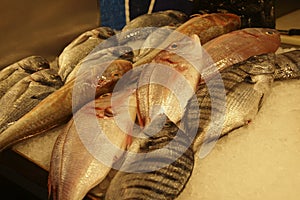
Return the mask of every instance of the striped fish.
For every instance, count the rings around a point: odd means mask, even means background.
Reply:
[[[142,132],[147,138],[139,142],[137,154],[132,153],[128,155],[121,168],[112,181],[107,191],[105,198],[107,200],[116,200],[120,199],[124,200],[135,199],[143,200],[164,199],[173,199],[177,197],[183,189],[191,174],[194,162],[194,154],[190,145],[192,141],[192,137],[186,134],[170,121],[165,121],[166,117],[164,115],[160,115],[152,121],[150,125],[145,128]]]
[[[295,50],[287,52],[281,54],[277,54],[275,59],[276,64],[275,75],[275,80],[282,80],[298,78],[300,77],[300,50]]]
[[[254,56],[243,62],[234,65],[226,69],[212,79],[203,84],[200,85],[196,93],[197,99],[192,99],[186,109],[186,113],[188,120],[183,121],[186,132],[188,132],[194,129],[198,129],[198,134],[194,142],[193,147],[194,151],[198,150],[201,145],[200,155],[206,155],[212,147],[213,143],[208,142],[215,141],[220,137],[235,129],[245,125],[253,119],[257,113],[269,91],[274,78],[275,64],[275,54],[271,53],[255,56]],[[206,145],[201,146],[204,142]],[[199,117],[199,121],[195,119]]]

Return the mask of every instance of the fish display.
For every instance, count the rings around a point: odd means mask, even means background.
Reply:
[[[253,56],[262,54],[267,53],[275,53],[281,44],[280,39],[280,33],[273,29],[259,28],[244,28],[244,29],[233,31],[229,33],[220,36],[210,41],[203,45],[203,48],[208,55],[203,62],[207,62],[207,67],[203,68],[201,75],[204,79],[210,77],[216,72],[220,71],[231,65],[241,62]],[[212,64],[210,59],[214,62]]]
[[[0,134],[10,125],[19,119],[28,112],[32,110],[37,104],[49,95],[61,87],[63,84],[60,78],[55,70],[51,69],[43,69],[25,77],[19,81],[8,90],[0,100],[1,109],[0,118]]]
[[[58,62],[59,68],[58,73],[64,82],[69,74],[80,61],[81,60],[85,57],[98,45],[103,41],[109,38],[114,35],[115,35],[115,33],[111,28],[107,27],[99,27],[92,30],[87,31],[81,34],[68,45],[65,47],[61,53],[58,58]],[[106,44],[109,45],[113,46],[117,43],[114,43],[112,39],[110,44]]]
[[[132,48],[125,46],[112,46],[114,47],[110,47],[90,53],[90,54],[79,62],[70,73],[66,79],[65,83],[67,83],[71,80],[75,78],[79,72],[81,73],[86,69],[97,64],[98,63],[102,63],[111,62],[117,59],[121,59],[126,60],[133,62],[133,55]]]
[[[194,154],[190,145],[192,141],[190,135],[181,131],[174,123],[170,122],[164,114],[157,116],[140,134],[148,136],[144,140],[142,139],[135,144],[132,144],[134,148],[132,155],[127,155],[121,168],[112,180],[108,188],[105,198],[107,200],[130,199],[142,199],[146,200],[159,199],[175,199],[181,192],[189,178],[193,168],[194,160]]]
[[[198,35],[200,39],[202,45],[214,38],[223,34],[236,30],[240,28],[240,18],[234,14],[230,14],[214,13],[215,14],[196,15],[175,29],[179,33],[181,33],[187,36],[191,36],[194,34]],[[157,48],[153,50],[146,56],[136,59],[135,66],[138,66],[151,61],[160,51],[161,49],[165,49],[170,44],[169,37],[172,42],[172,35],[165,39],[165,41],[160,44]]]
[[[300,78],[300,50],[295,50],[291,51],[279,54],[276,54],[275,61],[276,67],[275,71],[275,75],[274,79],[277,80],[285,80],[289,79]]]
[[[24,58],[6,67],[0,71],[0,98],[15,84],[23,78],[37,71],[48,68],[50,67],[48,61],[44,58],[40,56],[30,56],[25,58]]]
[[[135,121],[136,113],[136,102],[135,94],[123,92],[114,94],[116,99],[112,105],[112,93],[107,93],[92,101],[83,106],[73,117],[68,123],[63,133],[58,138],[53,149],[49,177],[49,187],[54,200],[57,199],[75,200],[84,198],[88,191],[105,178],[114,164],[123,156],[119,149],[126,149],[128,145],[127,133],[131,131],[131,124]],[[129,118],[122,119],[122,123],[127,124],[127,130],[122,130],[117,124],[115,115],[123,115],[124,111],[129,113]],[[126,98],[129,98],[129,105],[124,105]],[[117,113],[112,112],[116,109]]]
[[[101,95],[112,91],[116,83],[122,76],[124,74],[132,68],[132,63],[125,60],[116,60],[110,64],[104,63],[100,63],[95,67],[73,80],[63,86],[45,98],[29,112],[0,134],[0,151],[18,142],[35,135],[40,134],[69,120],[73,113],[86,103]],[[102,66],[107,67],[105,70]],[[102,77],[98,76],[102,74]]]
[[[198,128],[198,134],[195,139],[193,149],[196,152],[203,143],[208,143],[235,129],[245,125],[253,120],[264,100],[267,96],[274,79],[275,65],[275,55],[271,53],[251,57],[245,61],[236,64],[222,71],[219,77],[215,77],[204,84],[200,85],[196,93],[197,98],[193,98],[189,103],[186,110],[187,120],[184,121],[184,126],[187,132]]]

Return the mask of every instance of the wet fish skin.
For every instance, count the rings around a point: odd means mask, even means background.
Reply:
[[[253,56],[262,54],[267,53],[275,53],[280,45],[280,36],[279,32],[273,29],[261,28],[246,28],[234,31],[220,36],[211,40],[203,45],[203,49],[211,57],[203,62],[207,62],[206,66],[202,72],[201,71],[201,76],[208,78],[216,72],[221,71],[227,67],[245,60]]]
[[[1,109],[0,118],[0,133],[4,131],[7,127],[19,119],[24,115],[31,110],[41,101],[49,95],[61,87],[63,84],[60,78],[55,70],[51,69],[45,69],[36,72],[23,78],[8,90],[0,100]]]
[[[239,17],[233,14],[211,13],[213,14],[199,15],[194,16],[196,17],[191,18],[181,25],[175,29],[176,32],[181,33],[188,36],[192,36],[194,34],[198,35],[202,44],[204,44],[210,40],[216,37],[226,33],[230,32],[239,28],[240,26],[240,21]],[[151,62],[155,56],[159,53],[161,49],[165,49],[170,44],[170,40],[172,43],[172,35],[167,37],[165,41],[158,46],[157,48],[150,52],[147,56],[137,59],[134,64],[134,67],[147,63]]]
[[[48,61],[44,58],[40,56],[31,56],[24,58],[6,67],[0,71],[0,98],[15,84],[20,80],[25,77],[37,71],[44,69],[50,68]]]
[[[109,62],[111,62],[118,59],[123,59],[128,61],[133,62],[133,55],[132,48],[131,48],[127,46],[115,46],[107,48],[98,50],[99,51],[94,51],[87,56],[78,63],[72,71],[67,77],[65,83],[67,83],[71,80],[77,76],[77,73],[82,73],[82,71],[100,63]]]
[[[177,28],[176,30],[186,35],[190,36],[194,34],[198,35],[200,39],[202,45],[214,38],[224,34],[232,31],[237,30],[241,27],[241,20],[239,16],[231,13],[213,13],[209,14],[204,14],[202,15],[198,14],[194,15],[187,21]]]
[[[59,56],[58,60],[59,68],[58,73],[64,82],[68,75],[79,62],[85,57],[98,45],[105,40],[109,38],[114,35],[115,35],[115,33],[111,28],[107,27],[99,27],[85,32],[80,35],[76,38],[69,44],[65,47]],[[116,41],[112,40],[111,41],[106,43],[106,45],[115,45]],[[105,47],[107,46],[103,46],[103,48]]]
[[[275,80],[280,80],[299,79],[300,77],[300,50],[295,50],[291,51],[279,54],[276,54],[275,63],[276,63],[275,76]]]
[[[183,114],[183,110],[188,100],[193,95],[200,78],[199,67],[194,65],[201,63],[201,47],[199,39],[195,34],[193,39],[182,34],[175,34],[172,38],[174,42],[169,45],[165,50],[161,50],[159,54],[154,58],[152,63],[146,65],[138,81],[137,97],[139,112],[139,121],[142,126],[146,126],[155,116],[157,114],[161,112],[165,113],[172,122],[177,123],[181,118]],[[175,96],[180,93],[179,97]]]
[[[221,80],[216,77],[200,85],[196,93],[197,98],[191,99],[187,107],[185,115],[187,118],[184,122],[185,132],[197,129],[198,133],[193,145],[194,152],[198,151],[201,145],[217,139],[235,129],[245,125],[253,119],[262,105],[265,98],[267,97],[274,79],[275,63],[275,56],[273,53],[269,53],[252,57],[242,62],[236,64],[220,72]],[[216,113],[213,119],[211,114],[213,110]],[[212,101],[215,101],[214,107],[212,107]],[[219,131],[216,127],[220,127]]]
[[[158,117],[151,122],[151,124],[142,131],[148,137],[139,143],[137,153],[145,153],[144,156],[136,157],[134,153],[131,157],[127,155],[122,168],[117,173],[110,184],[105,197],[106,200],[133,199],[149,200],[156,199],[169,199],[167,200],[175,199],[183,189],[190,176],[193,169],[194,159],[194,154],[190,146],[191,142],[190,138],[184,133],[174,124],[168,121],[162,124],[163,121]],[[161,149],[171,141],[175,142],[167,148]],[[161,130],[160,130],[156,127],[161,127]]]
[[[98,153],[105,154],[112,166],[121,156],[119,153],[111,149],[107,149],[107,142],[102,140],[98,134],[104,134],[112,144],[123,150],[127,148],[125,144],[127,136],[125,132],[119,128],[117,123],[115,121],[115,115],[105,110],[112,108],[111,100],[112,96],[111,92],[101,96],[94,101],[89,102],[80,109],[68,123],[63,134],[59,136],[55,144],[52,155],[49,178],[49,192],[53,194],[53,199],[68,200],[74,200],[83,199],[90,189],[100,182],[105,179],[109,172],[111,167],[108,163],[102,163],[102,161],[94,157],[95,152],[91,153],[84,144],[88,143],[92,146],[94,145]],[[129,110],[124,111],[129,111],[131,120],[134,121],[136,114],[136,101],[134,95],[130,95],[134,98],[130,98],[129,103]],[[92,132],[95,128],[102,129],[102,133],[96,131]],[[122,106],[122,104],[116,104],[112,106]],[[116,155],[110,159],[108,155]],[[85,143],[82,142],[82,137],[84,137]],[[121,102],[125,98],[122,96]]]
[[[123,60],[116,60],[103,72],[101,77],[99,77],[99,72],[101,72],[101,66],[107,67],[108,63],[103,63],[92,70],[88,71],[77,78],[64,85],[56,91],[51,94],[44,99],[35,107],[3,132],[0,135],[0,149],[1,151],[27,138],[40,134],[69,120],[73,112],[77,111],[83,105],[98,96],[112,91],[115,84],[122,76],[124,74],[132,68],[131,62]],[[74,91],[78,92],[74,95]],[[76,90],[73,90],[75,86]]]

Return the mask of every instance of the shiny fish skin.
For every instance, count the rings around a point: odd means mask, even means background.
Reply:
[[[161,51],[153,60],[153,62],[146,66],[141,75],[138,82],[137,97],[139,112],[139,121],[142,126],[146,126],[159,112],[165,113],[172,122],[177,123],[181,118],[183,114],[183,110],[188,100],[193,94],[196,88],[200,78],[199,70],[200,66],[195,66],[194,63],[201,64],[201,45],[198,36],[195,35],[191,38],[181,34],[174,34],[173,39],[175,42],[171,43],[166,49]],[[180,95],[179,97],[175,95]]]
[[[48,61],[44,58],[40,56],[31,56],[24,58],[6,67],[0,71],[0,98],[15,84],[23,78],[35,72],[40,70],[49,68],[50,67]]]
[[[186,35],[190,36],[194,34],[198,35],[200,39],[202,45],[214,38],[226,33],[239,29],[241,25],[241,22],[240,17],[234,14],[228,13],[210,13],[212,14],[195,15],[190,19],[177,28],[176,30]]]
[[[192,36],[194,34],[198,35],[200,39],[202,45],[208,41],[216,37],[234,30],[238,29],[240,26],[240,21],[239,17],[233,14],[226,14],[215,13],[211,14],[203,15],[198,15],[190,19],[175,29],[176,32],[181,33],[188,36]],[[165,41],[159,45],[157,49],[152,50],[148,55],[136,60],[134,67],[150,62],[160,51],[160,50],[165,48],[170,44],[167,36],[166,41]],[[170,36],[172,40],[172,36]]]
[[[16,121],[31,110],[41,101],[49,95],[61,87],[63,84],[60,78],[55,70],[51,69],[44,69],[27,76],[22,79],[9,89],[6,93],[0,100],[1,109],[0,118],[0,133],[4,131],[8,126]]]
[[[184,125],[186,132],[198,128],[198,135],[194,143],[194,151],[199,150],[200,145],[217,139],[221,136],[235,129],[245,125],[253,119],[262,105],[263,101],[267,96],[274,78],[275,63],[274,61],[275,55],[271,53],[252,57],[245,61],[234,65],[220,73],[222,79],[218,79],[215,77],[205,84],[201,84],[196,92],[197,100],[193,99],[188,104],[185,115],[189,119],[184,121],[185,125]],[[217,116],[211,121],[213,108]],[[214,126],[219,126],[218,124],[221,128],[219,133]],[[215,106],[212,108],[212,99],[216,102]],[[210,133],[208,128],[212,128]],[[209,85],[210,89],[209,91],[207,85]],[[198,108],[200,113],[196,112]],[[222,96],[226,94],[226,98]],[[199,118],[199,120],[194,119]]]
[[[112,63],[109,66],[103,73],[101,77],[99,77],[99,72],[101,72],[101,66],[107,67],[107,63],[98,64],[99,66],[90,70],[66,84],[43,100],[35,107],[31,111],[26,114],[10,127],[0,134],[0,150],[7,148],[16,143],[30,137],[40,134],[69,120],[72,115],[72,111],[74,112],[92,99],[113,90],[115,84],[122,76],[124,74],[132,68],[131,62],[123,60],[117,60]],[[76,88],[76,93],[73,97],[74,91],[74,84]],[[77,98],[73,98],[77,95]]]
[[[201,76],[208,78],[212,75],[217,71],[221,71],[226,68],[232,65],[243,61],[253,56],[262,54],[267,53],[275,53],[278,48],[280,44],[280,33],[273,29],[259,28],[246,28],[240,30],[234,31],[220,36],[210,41],[203,45],[204,50],[209,54],[210,57],[214,62],[213,66],[209,61],[206,68],[201,72]]]
[[[300,50],[294,50],[292,51],[287,52],[280,54],[276,54],[275,62],[276,62],[275,76],[275,80],[280,80],[295,79],[299,79],[300,77]]]
[[[97,63],[111,62],[118,59],[123,59],[132,62],[133,60],[133,55],[132,48],[131,48],[127,46],[115,46],[107,48],[98,50],[91,53],[86,57],[79,62],[68,76],[65,82],[66,83],[67,83],[78,75],[77,73],[82,73],[84,69],[99,64]]]
[[[176,125],[171,122],[167,122],[163,125],[158,116],[157,120],[153,120],[149,126],[143,130],[144,134],[150,136],[143,141],[139,143],[138,153],[148,153],[141,157],[127,156],[122,167],[113,179],[106,193],[105,200],[127,200],[132,199],[149,200],[158,199],[156,200],[175,199],[180,194],[189,178],[193,169],[194,159],[194,155],[190,146],[191,142],[191,138],[181,131]],[[170,141],[174,141],[174,144],[163,150],[160,149],[169,143]],[[162,128],[156,135],[157,127],[163,126]],[[154,152],[159,149],[163,151]],[[154,169],[159,166],[159,168]]]
[[[111,36],[115,35],[114,31],[111,28],[107,27],[99,27],[92,30],[87,31],[83,33],[76,38],[69,44],[65,47],[59,56],[58,60],[59,68],[58,73],[64,82],[66,79],[69,74],[80,61],[81,60],[85,57],[98,45],[105,40],[111,37]],[[111,44],[106,44],[109,45],[115,45],[113,41],[111,41]]]
[[[112,107],[111,103],[112,93],[108,93],[101,96],[94,101],[89,102],[80,109],[68,123],[63,134],[60,135],[56,141],[52,154],[49,178],[49,191],[52,195],[54,200],[74,200],[83,199],[90,189],[100,182],[106,177],[110,170],[111,166],[97,159],[84,144],[81,138],[84,133],[85,139],[91,146],[96,145],[97,152],[108,155],[107,142],[100,139],[96,141],[95,138],[101,138],[95,135],[97,131],[91,132],[96,128],[101,129],[111,143],[115,145],[120,149],[126,149],[126,141],[127,135],[118,126],[115,121],[115,116],[105,112]],[[129,111],[131,120],[135,121],[136,111],[136,102],[133,94],[129,101]],[[109,158],[111,163],[112,164],[118,160],[121,155],[117,152],[109,151],[110,155],[114,154],[114,158]],[[121,104],[113,106],[123,106]],[[94,111],[96,115],[92,115]],[[121,100],[124,100],[123,95]]]

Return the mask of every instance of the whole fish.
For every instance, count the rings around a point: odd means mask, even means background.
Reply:
[[[167,120],[167,116],[160,115],[151,122],[141,133],[147,137],[141,140],[142,141],[135,140],[132,146],[134,149],[132,154],[127,155],[121,169],[117,172],[109,186],[104,199],[108,200],[135,199],[151,200],[155,199],[159,200],[166,199],[175,199],[183,189],[188,180],[193,169],[194,161],[194,154],[190,145],[192,141],[190,135],[183,132],[173,123]]]
[[[117,100],[112,102],[112,94],[108,93],[101,96],[95,100],[88,103],[79,110],[68,123],[63,134],[59,136],[55,144],[52,154],[49,177],[49,192],[53,194],[53,199],[68,200],[74,200],[83,199],[90,189],[100,182],[106,177],[114,163],[120,159],[123,153],[119,150],[125,150],[129,144],[127,142],[128,133],[131,131],[131,124],[135,121],[136,113],[136,100],[135,95],[123,91],[113,94]],[[122,123],[127,124],[127,130],[120,128],[116,121],[116,115],[123,115],[125,111],[129,113],[129,118],[123,119]],[[127,97],[130,105],[124,105]],[[114,113],[113,110],[117,108],[118,112]],[[113,144],[116,148],[113,149]]]
[[[15,63],[12,64],[6,67],[0,71],[0,98],[15,84],[23,78],[37,71],[48,68],[50,67],[48,61],[44,58],[40,56],[30,56],[25,58],[24,58]]]
[[[69,74],[78,63],[85,57],[98,45],[105,40],[109,38],[114,35],[115,35],[114,31],[111,28],[107,27],[99,27],[92,30],[87,31],[83,33],[76,38],[68,45],[64,48],[62,52],[59,56],[58,62],[59,66],[58,74],[59,74],[64,82]],[[105,43],[109,46],[110,45],[114,46],[115,45],[114,40],[111,40],[111,43]]]
[[[269,53],[251,57],[245,61],[236,64],[222,71],[219,76],[215,76],[204,84],[200,85],[196,93],[197,98],[192,98],[186,109],[185,118],[183,122],[186,132],[198,130],[198,134],[195,139],[193,148],[196,152],[203,143],[208,144],[212,141],[216,141],[221,136],[228,133],[234,129],[238,128],[247,124],[254,118],[269,92],[274,79],[275,65],[275,56],[273,53]],[[209,151],[211,146],[201,146],[200,154],[204,155]]]
[[[275,74],[275,80],[284,80],[289,79],[300,78],[300,50],[295,50],[291,51],[279,54],[276,54],[275,61],[276,65]]]
[[[35,107],[37,104],[49,95],[61,87],[63,84],[60,78],[55,70],[51,69],[44,69],[27,76],[22,79],[9,89],[6,93],[0,100],[1,109],[0,118],[0,133],[4,131],[8,126],[12,124]]]
[[[232,14],[212,13],[213,14],[196,15],[175,29],[179,33],[181,33],[185,35],[190,36],[194,34],[198,35],[202,44],[204,44],[210,40],[216,37],[240,28],[240,18],[236,15]],[[152,50],[148,55],[143,57],[139,57],[134,65],[137,66],[150,62],[160,51],[162,49],[166,48],[170,44],[167,38],[166,41],[162,42],[156,49]],[[172,35],[168,37],[173,37]]]
[[[267,53],[273,53],[277,50],[280,45],[280,35],[277,31],[273,29],[259,28],[244,28],[246,29],[237,30],[220,36],[211,40],[202,46],[203,48],[209,56],[205,57],[209,59],[203,59],[207,66],[206,66],[201,73],[201,75],[204,79],[209,77],[219,71],[221,71],[227,67],[245,60],[253,56],[262,54]],[[211,64],[211,58],[214,61]]]
[[[125,46],[113,46],[115,47],[111,47],[96,51],[93,52],[79,62],[68,76],[65,82],[66,83],[68,82],[77,76],[77,73],[81,72],[89,68],[87,67],[92,66],[98,63],[100,63],[112,61],[118,59],[122,59],[127,60],[131,62],[133,61],[133,55],[132,48]]]
[[[183,114],[183,111],[189,98],[194,94],[200,78],[200,73],[199,73],[201,62],[201,45],[198,36],[195,35],[191,38],[182,34],[172,34],[173,42],[166,49],[161,51],[154,59],[152,62],[145,66],[138,81],[137,98],[139,113],[139,121],[142,126],[146,125],[158,114],[165,113],[172,122],[177,123],[181,118]]]
[[[78,77],[69,82],[56,91],[51,94],[44,99],[35,107],[3,132],[0,135],[0,151],[20,141],[38,134],[40,134],[69,120],[72,115],[72,112],[75,112],[86,103],[101,95],[112,91],[116,83],[122,76],[124,74],[132,68],[131,62],[123,60],[116,60],[111,63],[101,63],[82,74]]]

